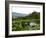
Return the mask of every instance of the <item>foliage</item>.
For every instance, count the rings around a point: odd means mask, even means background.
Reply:
[[[20,17],[14,18],[12,16],[12,31],[18,31],[31,30],[40,30],[40,11],[39,13],[34,11],[34,12],[31,13],[33,14],[30,14],[24,17]],[[30,23],[33,22],[37,24],[38,25],[35,25],[31,26]],[[16,16],[15,15],[15,17],[16,17]],[[26,23],[27,23],[27,24],[26,25]]]

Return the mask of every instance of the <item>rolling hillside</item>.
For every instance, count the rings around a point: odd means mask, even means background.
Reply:
[[[12,31],[18,31],[31,30],[40,30],[40,12],[31,12],[33,13],[28,15],[15,13],[14,12],[13,17],[15,17],[14,16],[18,18],[16,18],[12,18]],[[32,25],[33,25],[33,26],[32,27]]]

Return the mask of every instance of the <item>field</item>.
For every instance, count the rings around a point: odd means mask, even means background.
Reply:
[[[29,30],[40,30],[40,13],[34,12],[33,13],[28,15],[29,16],[19,17],[16,18],[16,16],[12,17],[12,31],[22,31],[26,30],[24,31]]]

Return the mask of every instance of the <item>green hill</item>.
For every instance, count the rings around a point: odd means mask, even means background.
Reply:
[[[36,11],[32,12],[33,13],[23,17],[19,17],[13,18],[12,16],[12,31],[16,31],[29,30],[39,30],[40,28],[40,12],[34,12]],[[30,22],[31,24],[32,22],[36,23],[36,25],[30,26]],[[26,25],[26,23],[27,23],[27,24]]]
[[[28,20],[33,19],[40,19],[40,13],[36,12],[32,12],[32,14],[27,15],[29,16],[22,17],[14,18],[12,19],[19,20],[23,20],[30,19]]]

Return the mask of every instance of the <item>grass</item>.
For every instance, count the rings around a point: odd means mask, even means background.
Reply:
[[[24,23],[28,22],[27,23],[31,21],[32,20],[27,20],[15,21],[15,19],[12,23],[12,31],[19,31],[30,30],[40,30],[40,24],[35,25],[31,26],[27,24]]]

